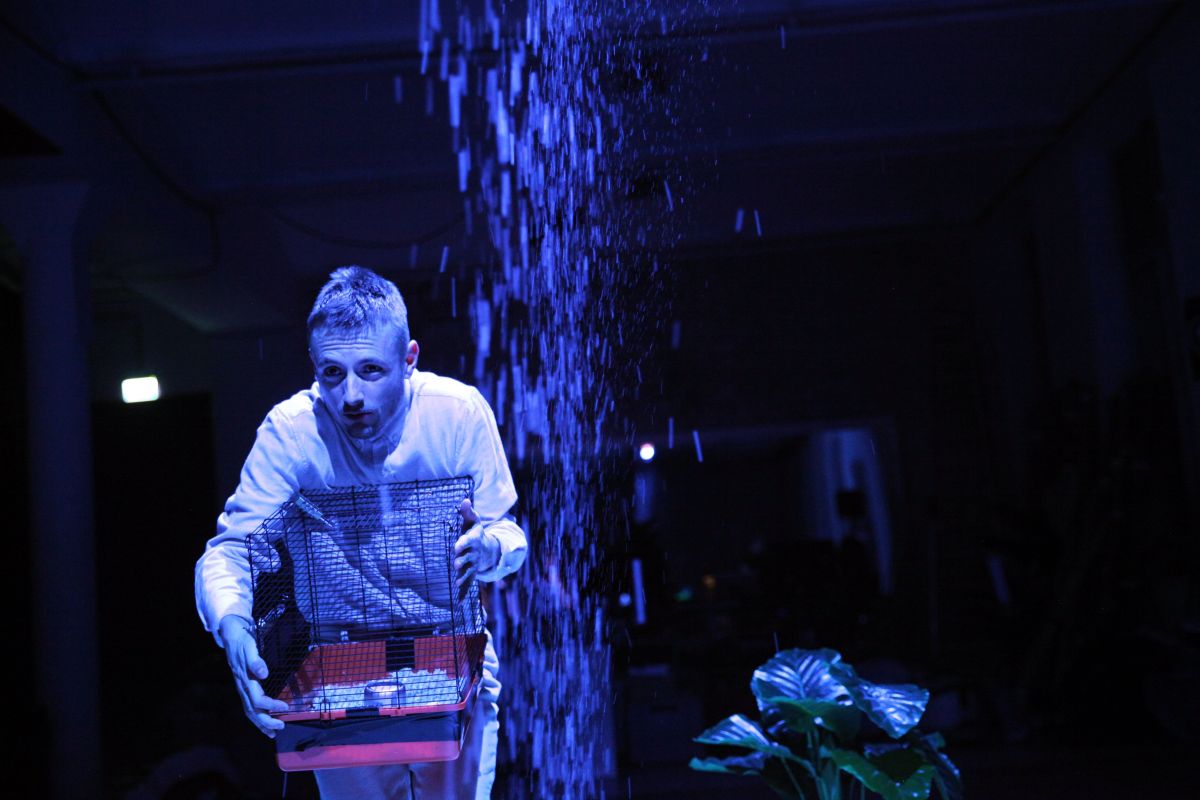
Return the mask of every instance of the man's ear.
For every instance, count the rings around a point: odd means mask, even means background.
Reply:
[[[419,356],[419,346],[416,340],[410,340],[405,350],[404,361],[405,359],[405,377],[410,377],[416,367]]]

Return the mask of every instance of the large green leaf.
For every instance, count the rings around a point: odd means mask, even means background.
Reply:
[[[899,742],[864,744],[864,750],[869,759],[900,749],[910,749],[918,753],[935,768],[933,784],[940,800],[963,800],[964,794],[959,770],[941,750],[945,745],[944,737],[938,733],[924,734],[914,728]]]
[[[924,800],[930,796],[935,769],[919,752],[901,746],[878,754],[870,755],[844,749],[830,748],[830,756],[840,769],[852,775],[868,789],[879,794],[885,800]]]
[[[848,703],[851,699],[848,691],[831,673],[832,666],[840,662],[842,656],[834,650],[825,648],[820,650],[791,649],[779,652],[753,672],[751,688],[760,705],[774,698],[821,700],[841,704]]]
[[[727,718],[695,737],[694,741],[704,744],[741,747],[780,758],[801,762],[802,760],[785,746],[772,742],[757,723],[740,714],[736,714]]]
[[[798,733],[808,733],[815,727],[821,727],[833,732],[843,741],[852,741],[857,735],[861,726],[862,712],[853,705],[845,705],[819,700],[775,698],[766,702],[778,712],[789,729]]]
[[[760,775],[769,755],[763,752],[753,752],[745,755],[723,758],[707,757],[702,759],[693,757],[689,763],[689,767],[694,770],[742,775]]]
[[[832,649],[811,650],[789,649],[778,653],[754,672],[751,687],[765,722],[773,729],[776,723],[782,720],[791,731],[808,734],[815,725],[830,730],[843,739],[852,739],[857,734],[860,723],[860,713],[854,706],[850,693],[831,673],[832,666],[840,662],[841,655]]]
[[[805,760],[797,759],[788,752],[787,757],[771,750],[758,749],[745,755],[723,758],[692,758],[688,764],[693,770],[750,776],[759,775],[780,797],[807,800],[800,783],[804,775],[815,776],[813,766]],[[733,741],[721,732],[704,743],[734,744],[740,746],[751,746],[743,740]],[[701,741],[705,736],[721,726],[717,725],[696,740]]]
[[[862,710],[869,719],[893,738],[899,738],[916,726],[924,712],[929,699],[929,691],[911,684],[875,684],[858,677],[853,668],[844,663],[832,663],[830,669],[832,678],[840,682],[849,694],[855,706]]]
[[[963,800],[964,794],[960,772],[956,765],[941,750],[945,744],[941,734],[935,733],[920,736],[920,731],[914,731],[912,745],[919,752],[936,768],[934,783],[941,800]]]

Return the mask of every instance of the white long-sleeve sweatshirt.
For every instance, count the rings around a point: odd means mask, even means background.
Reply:
[[[217,529],[195,567],[196,606],[203,624],[220,642],[219,623],[228,614],[251,618],[251,584],[246,537],[298,490],[471,476],[475,485],[473,504],[486,533],[498,539],[501,554],[495,568],[477,575],[479,580],[496,581],[522,566],[528,545],[525,534],[509,513],[517,496],[492,411],[478,390],[452,379],[414,370],[404,406],[388,426],[372,440],[358,440],[347,436],[321,398],[316,384],[275,406],[262,423],[242,471],[239,484],[217,521]]]

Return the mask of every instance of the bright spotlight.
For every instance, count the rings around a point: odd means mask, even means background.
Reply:
[[[638,453],[642,461],[649,462],[654,458],[656,451],[654,445],[651,443],[647,442],[640,445]]]
[[[125,403],[134,403],[154,401],[160,397],[158,380],[154,375],[123,380],[121,386],[122,397]]]

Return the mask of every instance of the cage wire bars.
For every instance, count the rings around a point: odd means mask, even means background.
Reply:
[[[263,690],[289,707],[277,717],[308,730],[298,755],[290,736],[278,738],[280,766],[287,770],[369,763],[394,763],[456,757],[469,715],[469,702],[480,676],[486,637],[478,584],[472,581],[460,591],[455,587],[454,544],[461,531],[460,502],[473,494],[472,478],[458,478],[297,492],[247,538],[253,590],[253,618],[258,648],[270,671]],[[443,718],[449,725],[429,727],[431,718]],[[363,737],[363,721],[373,722],[369,736]],[[389,717],[385,732],[377,723]]]

